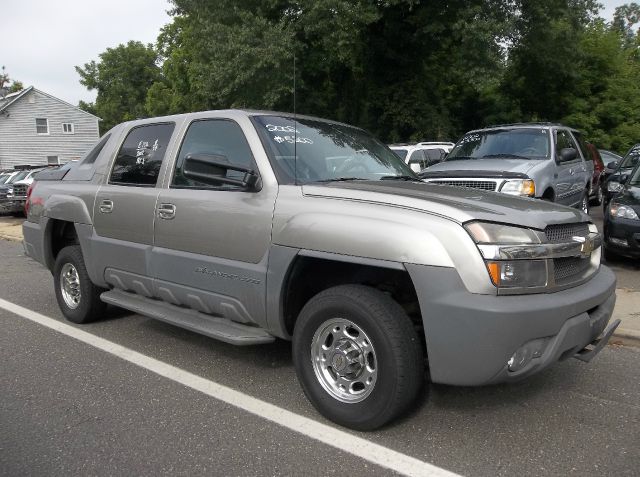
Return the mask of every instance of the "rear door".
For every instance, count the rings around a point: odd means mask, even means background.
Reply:
[[[245,167],[258,171],[251,149],[241,126],[231,119],[219,118],[193,120],[188,127],[178,153],[168,186],[160,194],[156,210],[155,241],[152,259],[157,296],[168,302],[236,321],[260,323],[265,317],[266,276],[268,253],[271,243],[271,230],[277,187],[263,185],[259,191],[247,191],[238,186],[225,184],[214,187],[183,176],[184,158],[189,154],[217,155],[234,165]],[[228,170],[227,178],[241,178],[244,174]]]
[[[165,154],[175,127],[174,123],[158,123],[138,126],[130,130],[119,149],[106,184],[101,186],[96,196],[94,207],[94,232],[91,257],[95,262],[94,266],[105,278],[108,283],[117,288],[134,291],[145,296],[152,296],[152,286],[148,271],[148,262],[153,241],[154,214],[159,191],[157,187]]]

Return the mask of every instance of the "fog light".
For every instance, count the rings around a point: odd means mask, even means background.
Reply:
[[[612,244],[624,247],[628,247],[629,246],[627,240],[613,237],[609,237],[609,242]]]
[[[517,349],[516,351],[507,362],[508,370],[511,372],[516,372],[526,367],[531,361],[533,359],[541,357],[550,338],[540,338],[529,342]]]

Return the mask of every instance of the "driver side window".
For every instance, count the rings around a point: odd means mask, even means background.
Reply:
[[[567,131],[562,130],[558,130],[556,138],[556,156],[559,157],[560,150],[567,148],[572,148],[577,150],[575,151],[579,151],[573,139]]]
[[[213,186],[199,182],[184,175],[184,164],[186,156],[190,154],[197,154],[222,156],[231,164],[248,168],[254,168],[253,156],[250,147],[240,126],[234,121],[223,119],[210,119],[208,120],[199,120],[192,122],[188,129],[179,152],[171,184],[171,188],[222,189],[227,189],[236,187],[228,185]],[[226,178],[239,179],[244,178],[244,173],[237,171],[227,170]]]

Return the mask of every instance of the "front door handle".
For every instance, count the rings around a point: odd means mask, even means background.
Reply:
[[[162,219],[169,220],[173,219],[175,217],[176,209],[176,205],[167,203],[163,203],[158,206],[158,217]]]
[[[99,209],[101,213],[111,213],[113,209],[113,201],[106,199],[102,200],[100,204]]]

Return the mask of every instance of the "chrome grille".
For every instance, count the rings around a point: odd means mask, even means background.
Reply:
[[[24,184],[19,184],[14,186],[14,196],[19,197],[26,196],[28,185]]]
[[[447,185],[461,187],[472,188],[491,191],[496,191],[496,182],[492,181],[485,181],[463,180],[435,180],[433,181],[428,181],[431,183],[443,185]]]
[[[551,225],[545,228],[545,234],[549,243],[556,243],[573,242],[572,237],[576,236],[585,237],[589,235],[588,223],[573,223],[571,224],[565,224]]]
[[[576,257],[567,257],[565,258],[557,258],[553,260],[554,264],[554,276],[556,283],[560,285],[564,282],[571,281],[571,280],[580,276],[590,268],[591,262],[591,258],[589,257],[584,258]]]

